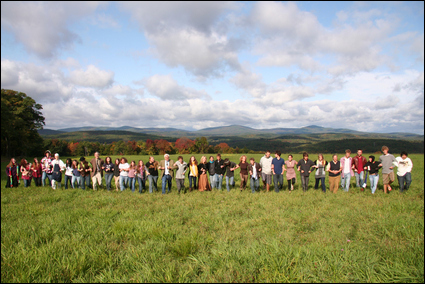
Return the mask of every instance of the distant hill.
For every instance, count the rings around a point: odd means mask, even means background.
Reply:
[[[195,131],[191,131],[172,128],[140,128],[128,126],[116,127],[90,127],[68,128],[56,130],[43,129],[39,131],[40,135],[47,136],[80,131],[95,131],[99,133],[99,131],[124,131],[148,135],[152,135],[160,137],[172,137],[177,138],[184,137],[193,138],[205,136],[206,137],[233,137],[258,138],[275,138],[284,135],[293,135],[336,134],[340,135],[339,139],[343,139],[344,134],[351,134],[359,138],[384,138],[393,139],[416,140],[424,140],[424,135],[419,135],[411,133],[374,133],[362,132],[348,129],[338,128],[329,128],[313,125],[300,128],[284,128],[262,129],[256,129],[244,126],[236,125],[207,128]]]

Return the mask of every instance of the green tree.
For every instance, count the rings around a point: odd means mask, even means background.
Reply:
[[[45,119],[41,112],[42,106],[36,103],[32,98],[21,92],[10,90],[1,89],[1,148],[2,154],[8,157],[22,155],[43,155],[43,140],[37,131],[43,128]]]

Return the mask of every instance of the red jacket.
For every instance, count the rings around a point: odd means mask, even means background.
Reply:
[[[364,167],[367,162],[366,158],[364,156],[360,156],[360,157],[357,155],[353,158],[353,162],[352,164],[354,165],[354,169],[356,169],[359,173],[363,171],[364,169],[362,168]],[[358,167],[359,161],[361,157],[361,159],[363,163],[363,167],[362,167],[359,169]]]

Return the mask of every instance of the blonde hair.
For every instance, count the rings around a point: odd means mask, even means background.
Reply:
[[[242,155],[240,158],[240,162],[242,162],[243,158],[245,158],[245,162],[247,162],[247,158],[246,155]]]
[[[202,164],[203,163],[206,163],[207,161],[206,156],[202,156],[200,160]]]

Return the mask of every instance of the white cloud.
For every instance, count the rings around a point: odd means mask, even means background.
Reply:
[[[91,87],[96,87],[101,88],[109,86],[113,83],[114,72],[101,70],[93,65],[89,65],[85,71],[81,69],[72,71],[70,74],[70,81],[75,84],[80,86]]]
[[[43,58],[50,58],[54,56],[59,49],[65,49],[70,47],[76,42],[80,41],[80,37],[68,28],[68,22],[76,20],[92,13],[100,6],[99,2],[71,2],[31,2],[1,1],[1,27],[6,29],[12,32],[17,42],[21,42],[29,53],[34,53]]]

